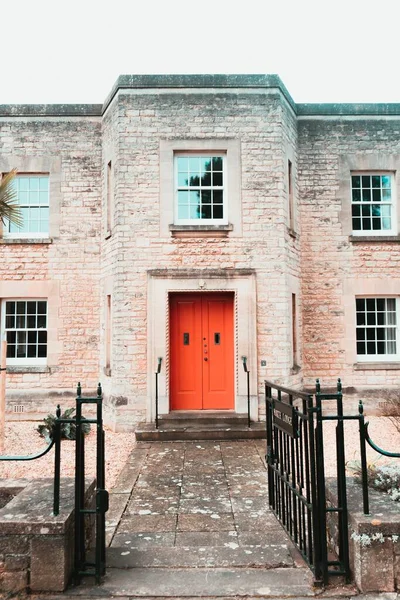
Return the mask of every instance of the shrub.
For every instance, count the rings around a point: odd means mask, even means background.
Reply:
[[[397,464],[387,464],[379,466],[370,463],[367,467],[368,486],[376,490],[388,493],[392,500],[396,501],[400,501],[400,466]],[[356,480],[361,484],[362,478],[361,466],[358,462],[350,466],[353,472]]]
[[[53,414],[49,414],[37,428],[37,429],[41,437],[43,437],[48,444],[53,438],[53,434],[57,417]],[[61,439],[76,440],[76,424],[72,422],[70,423],[61,423]],[[72,419],[76,408],[70,408],[61,413],[61,419]],[[90,423],[82,423],[82,429],[85,435],[90,432]]]

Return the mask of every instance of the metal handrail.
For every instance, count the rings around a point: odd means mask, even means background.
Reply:
[[[248,423],[248,427],[250,430],[251,425],[250,416],[250,372],[247,367],[247,357],[245,356],[241,356],[244,370],[247,376],[247,403]]]
[[[158,377],[161,371],[162,357],[158,357],[157,361],[157,369],[155,373],[155,424],[157,430],[159,427],[159,394]]]

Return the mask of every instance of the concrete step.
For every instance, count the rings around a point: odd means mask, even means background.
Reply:
[[[247,426],[248,418],[247,413],[236,413],[233,411],[222,411],[202,410],[200,411],[172,411],[168,414],[163,415],[159,417],[159,422],[167,426],[171,423],[175,423],[181,425],[192,425],[195,423],[200,423],[203,425],[211,425],[218,423],[226,425],[239,425],[239,424]]]
[[[95,587],[88,577],[80,586],[68,590],[62,596],[79,596],[85,598],[99,598],[122,597],[129,598],[193,598],[247,598],[294,598],[298,599],[314,596],[312,572],[307,568],[280,568],[267,570],[260,568],[221,568],[217,569],[203,568],[145,568],[130,569],[109,568],[102,584]]]
[[[246,545],[240,546],[233,541],[224,547],[162,546],[143,548],[131,547],[127,545],[123,547],[112,547],[107,549],[107,567],[112,568],[150,568],[154,567],[163,568],[226,568],[235,567],[250,568],[257,567],[266,569],[281,568],[289,568],[295,565],[289,548],[286,544],[260,545]]]
[[[265,423],[253,422],[250,428],[241,423],[237,424],[226,424],[217,422],[206,424],[194,421],[188,424],[183,420],[181,424],[177,421],[172,420],[164,422],[160,421],[158,430],[153,423],[139,423],[135,433],[137,441],[186,441],[209,440],[229,440],[252,439],[261,439],[265,438]]]

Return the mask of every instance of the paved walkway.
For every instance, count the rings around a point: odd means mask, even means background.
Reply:
[[[266,470],[264,462],[265,444],[263,440],[229,442],[172,442],[138,443],[111,494],[107,525],[107,536],[109,547],[107,554],[107,576],[97,592],[86,584],[71,592],[82,595],[94,594],[146,597],[197,597],[201,596],[234,597],[308,596],[313,594],[311,573],[297,553],[268,507]]]

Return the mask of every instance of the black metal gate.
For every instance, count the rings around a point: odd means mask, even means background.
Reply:
[[[315,394],[308,394],[276,385],[270,381],[265,382],[266,419],[267,433],[267,453],[269,504],[277,517],[314,573],[315,581],[325,585],[328,581],[329,575],[344,575],[348,582],[350,578],[344,444],[342,391],[339,379],[336,394],[321,394],[318,380]],[[323,420],[337,420],[336,435],[337,482],[338,507],[326,506],[323,434]],[[339,556],[331,561],[328,556],[327,523],[327,512],[337,512],[339,539]],[[322,414],[322,400],[335,400],[335,414],[331,416]]]

